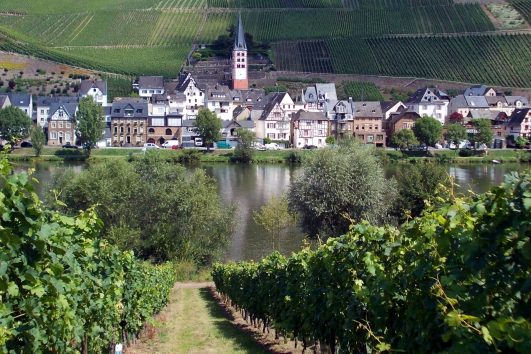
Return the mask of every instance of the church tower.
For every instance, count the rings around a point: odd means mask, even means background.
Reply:
[[[241,89],[246,90],[249,88],[248,73],[248,63],[247,48],[245,38],[245,34],[242,22],[241,15],[240,13],[238,20],[238,25],[236,31],[234,46],[232,56],[232,77],[233,89]]]

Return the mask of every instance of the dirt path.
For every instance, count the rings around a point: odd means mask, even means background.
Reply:
[[[272,350],[267,343],[259,342],[251,332],[241,328],[245,326],[230,320],[228,314],[214,299],[211,289],[212,283],[177,283],[172,291],[169,304],[142,333],[139,341],[125,350],[126,354],[167,353],[177,354],[182,353],[272,353],[287,353],[287,350]]]

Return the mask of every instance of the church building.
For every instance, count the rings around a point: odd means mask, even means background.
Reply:
[[[235,38],[234,46],[232,56],[232,82],[234,90],[245,90],[249,89],[248,70],[248,61],[247,48],[245,38],[245,33],[243,27],[241,16],[239,15],[237,31]]]

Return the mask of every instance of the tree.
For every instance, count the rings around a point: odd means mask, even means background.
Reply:
[[[105,226],[104,237],[125,250],[131,249],[140,257],[157,261],[174,260],[189,260],[199,264],[209,264],[222,255],[233,229],[234,221],[234,206],[222,202],[215,180],[207,176],[203,170],[188,171],[183,166],[164,161],[158,155],[148,152],[130,163],[124,160],[104,162],[90,165],[87,169],[77,173],[69,171],[54,176],[52,187],[58,194],[63,205],[54,202],[55,194],[48,195],[48,203],[65,212],[74,214],[94,205]]]
[[[239,143],[235,150],[234,155],[234,160],[238,162],[248,163],[251,161],[255,151],[252,147],[255,138],[255,134],[251,131],[247,129],[241,128],[237,128],[236,132],[239,138]]]
[[[521,136],[518,136],[515,141],[515,144],[517,148],[521,149],[525,147],[525,146],[528,142],[526,138]]]
[[[302,229],[312,237],[318,236],[337,236],[346,232],[352,220],[356,222],[367,220],[373,223],[381,223],[388,220],[389,212],[395,197],[396,184],[394,180],[389,180],[385,178],[383,169],[374,153],[374,149],[360,144],[350,139],[345,139],[340,142],[339,148],[327,148],[318,150],[313,154],[304,160],[302,173],[297,177],[291,185],[288,194],[289,207],[299,213]]]
[[[88,96],[80,100],[77,116],[78,123],[77,126],[83,146],[83,147],[89,157],[91,152],[91,151],[98,141],[102,139],[103,132],[105,128],[105,123],[103,115],[102,107],[98,104],[90,97]]]
[[[41,153],[46,140],[45,135],[42,128],[38,125],[34,125],[31,132],[31,137],[32,147],[36,156],[39,157]]]
[[[262,206],[259,211],[255,211],[253,214],[254,221],[265,229],[265,230],[273,235],[273,249],[275,249],[275,240],[280,250],[280,233],[295,220],[295,215],[289,210],[288,200],[286,195],[278,197],[273,196],[268,202],[268,203]]]
[[[334,136],[329,136],[325,139],[325,143],[328,145],[334,145],[336,142],[336,140]]]
[[[28,136],[30,131],[31,125],[32,124],[31,120],[23,111],[18,108],[13,106],[10,106],[0,110],[0,135],[6,140],[13,144],[19,140]]]
[[[222,127],[221,121],[216,115],[216,114],[207,109],[204,108],[199,110],[197,117],[195,121],[195,132],[199,134],[203,139],[207,147],[207,151],[209,151],[212,144],[221,138],[221,134],[220,131]]]
[[[449,124],[447,127],[446,136],[446,140],[450,143],[452,143],[459,147],[460,142],[467,139],[467,132],[465,127],[462,125],[458,123],[452,123],[454,124]]]
[[[426,151],[429,146],[434,146],[435,144],[441,136],[442,130],[442,126],[439,121],[432,117],[421,117],[416,121],[413,131],[418,141],[426,145]]]
[[[411,146],[416,145],[419,143],[414,134],[412,130],[408,129],[403,129],[398,132],[394,134],[393,135],[391,139],[391,144],[396,147],[397,147],[401,150],[407,149]]]
[[[474,142],[474,147],[476,150],[477,145],[484,144],[488,147],[490,146],[494,137],[492,130],[492,124],[490,119],[474,119],[473,123],[477,132],[477,133],[473,135],[472,139]]]
[[[272,143],[272,142],[271,138],[267,137],[264,137],[263,142],[264,144],[268,144]]]
[[[464,120],[464,118],[462,114],[458,112],[453,112],[449,117],[449,122],[452,123],[462,123]]]

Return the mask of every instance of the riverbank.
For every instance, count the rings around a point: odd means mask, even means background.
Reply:
[[[505,163],[531,163],[531,150],[494,149],[488,151],[487,154],[471,151],[460,152],[455,150],[408,151],[404,152],[395,150],[376,150],[383,162],[390,163],[404,161],[420,161],[431,160],[441,163],[490,163],[494,162]],[[7,157],[12,161],[84,161],[88,159],[81,149],[68,149],[45,147],[40,157],[36,157],[31,148],[21,148],[13,150]],[[232,162],[233,150],[217,150],[209,152],[196,150],[172,150],[160,149],[152,151],[169,160],[177,162],[192,162],[227,163]],[[255,151],[252,163],[298,163],[314,151],[308,150],[285,149],[274,151]],[[135,148],[102,148],[93,150],[89,160],[124,158],[132,158],[136,155],[143,153],[141,149]]]

